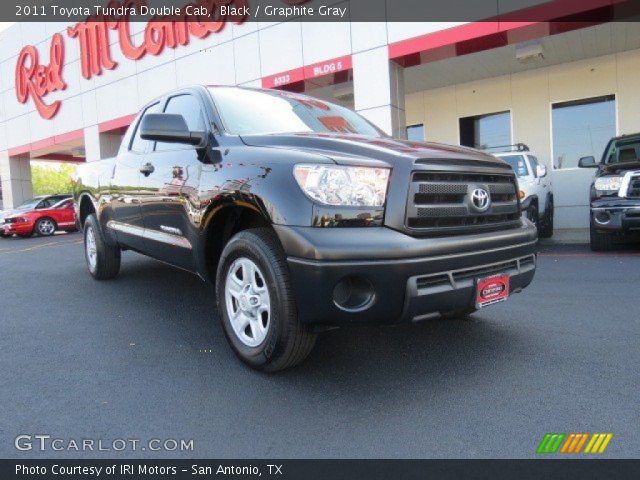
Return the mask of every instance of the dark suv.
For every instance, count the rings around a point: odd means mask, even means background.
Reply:
[[[598,168],[591,188],[590,197],[591,201],[590,238],[591,248],[595,251],[607,251],[613,247],[615,239],[640,232],[640,133],[611,138],[605,149],[601,160],[597,164],[593,156],[580,158],[579,166],[583,168]]]
[[[391,139],[357,113],[337,105],[294,93],[241,88],[196,86],[170,93],[146,105],[124,136],[118,157],[80,166],[74,192],[85,239],[85,254],[89,271],[98,280],[117,276],[121,250],[134,250],[192,272],[215,284],[221,324],[235,353],[252,367],[273,372],[293,365],[309,355],[318,331],[328,327],[354,324],[411,322],[467,313],[501,301],[529,285],[535,273],[537,229],[521,214],[516,176],[508,163],[476,150],[445,145]]]

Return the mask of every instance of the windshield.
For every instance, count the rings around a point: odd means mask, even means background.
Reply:
[[[17,207],[15,208],[18,210],[22,210],[33,209],[37,206],[39,202],[43,200],[44,197],[36,197],[25,202]]]
[[[232,87],[215,87],[210,90],[223,122],[225,129],[230,133],[236,135],[255,135],[305,132],[354,134],[375,137],[382,137],[383,133],[362,117],[349,109],[317,99],[278,90],[268,91],[251,90]]]
[[[636,138],[631,139],[627,138],[613,142],[612,141],[606,154],[605,160],[607,164],[638,162],[640,158],[640,139]]]
[[[508,155],[504,156],[498,157],[509,163],[516,174],[517,177],[523,177],[528,175],[528,169],[523,155]]]

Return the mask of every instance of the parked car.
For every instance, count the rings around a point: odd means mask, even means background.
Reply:
[[[187,270],[215,283],[219,317],[230,345],[239,358],[257,370],[276,371],[298,364],[310,353],[319,331],[339,325],[414,322],[446,316],[460,316],[507,299],[510,294],[520,292],[532,281],[536,266],[536,227],[522,216],[515,175],[508,163],[480,151],[446,145],[393,140],[355,112],[324,101],[289,92],[230,87],[197,87],[178,90],[147,104],[126,131],[117,157],[79,166],[74,190],[85,241],[85,256],[90,274],[98,280],[113,279],[119,272],[122,250],[131,249]]]
[[[73,199],[71,195],[52,195],[33,198],[5,215],[1,227],[3,237],[11,236],[15,234],[24,237],[28,237],[35,233],[41,236],[53,235],[57,230],[72,231],[77,230]]]
[[[539,237],[549,238],[553,235],[554,221],[554,199],[552,185],[545,165],[539,163],[537,156],[524,144],[510,146],[513,150],[495,153],[495,155],[510,164],[518,177],[519,195],[523,211],[525,211],[528,218],[537,226]]]
[[[584,157],[579,160],[579,166],[583,168],[597,168],[590,192],[590,243],[593,251],[607,251],[613,249],[615,238],[621,238],[640,233],[640,133],[612,138],[608,143],[599,162],[592,156]]]

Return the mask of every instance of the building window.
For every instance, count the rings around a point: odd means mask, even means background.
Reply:
[[[573,168],[577,167],[579,158],[586,156],[592,156],[600,158],[605,147],[610,139],[616,135],[616,113],[615,94],[601,97],[552,104],[552,131],[554,167],[560,169]]]
[[[418,124],[414,125],[406,126],[407,139],[411,141],[421,142],[425,140],[424,124]]]
[[[460,132],[460,144],[468,147],[484,149],[510,145],[512,143],[511,136],[511,115],[509,111],[460,118],[459,122]]]

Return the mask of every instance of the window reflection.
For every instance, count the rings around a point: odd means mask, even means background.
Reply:
[[[615,95],[552,104],[553,154],[554,168],[577,168],[579,158],[589,156],[600,158],[605,147],[610,139],[616,135]]]
[[[485,149],[509,145],[512,143],[511,136],[511,113],[507,111],[460,118],[459,122],[460,130],[460,144],[466,146],[474,148]]]

